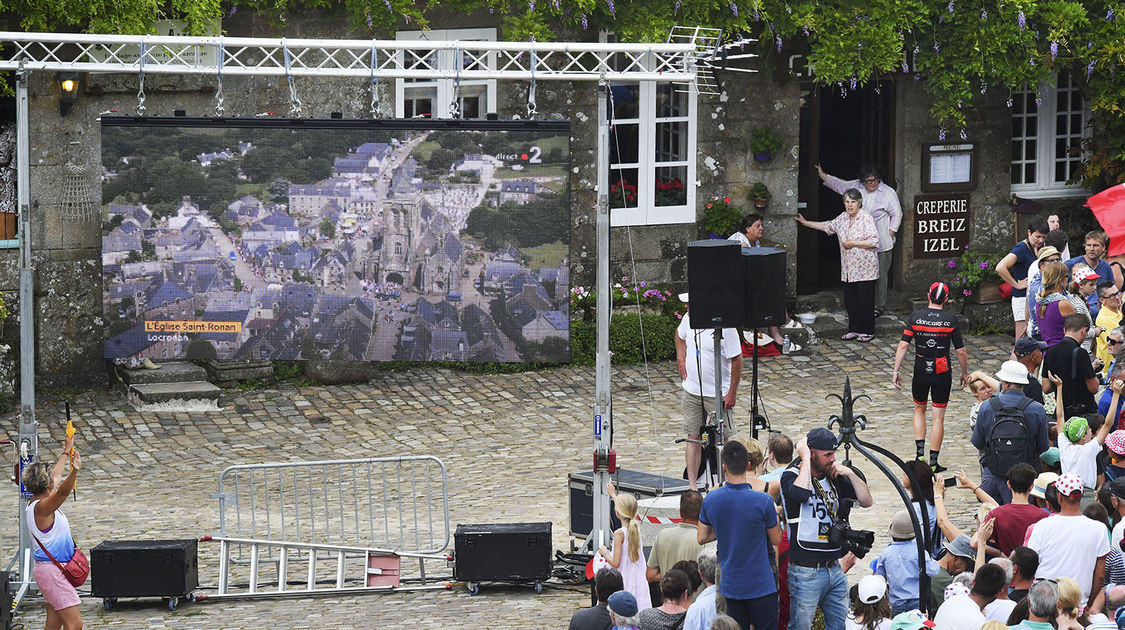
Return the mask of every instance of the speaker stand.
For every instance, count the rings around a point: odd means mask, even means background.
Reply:
[[[722,353],[723,328],[718,328],[712,329],[714,362],[715,390],[715,409],[714,416],[716,420],[716,434],[714,453],[714,469],[709,476],[708,483],[711,488],[717,488],[724,480],[722,465],[722,452],[725,442],[725,432],[724,405],[722,393],[722,362],[725,358]],[[714,485],[710,485],[714,479]]]
[[[751,394],[751,403],[750,414],[752,426],[751,427],[751,434],[754,439],[759,439],[759,430],[769,426],[764,417],[759,414],[759,401],[760,395],[758,383],[758,329],[754,328],[753,333],[754,339],[752,357]]]

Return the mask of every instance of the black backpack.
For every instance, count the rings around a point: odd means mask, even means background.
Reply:
[[[989,402],[994,412],[993,422],[986,439],[986,465],[993,474],[1006,479],[1009,468],[1018,463],[1031,463],[1035,460],[1034,446],[1030,430],[1024,417],[1023,412],[1032,401],[1025,396],[1015,407],[1002,406],[998,397],[992,397]]]

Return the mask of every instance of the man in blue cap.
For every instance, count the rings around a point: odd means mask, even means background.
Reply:
[[[809,630],[818,605],[824,613],[825,630],[844,630],[847,613],[849,584],[838,561],[845,553],[839,541],[829,536],[830,530],[845,524],[853,501],[864,507],[871,507],[873,499],[866,483],[856,472],[835,461],[838,444],[835,435],[825,427],[811,430],[796,446],[798,456],[783,473],[781,479],[781,495],[788,525],[789,547],[788,583],[790,598],[790,619],[788,627],[792,630]]]

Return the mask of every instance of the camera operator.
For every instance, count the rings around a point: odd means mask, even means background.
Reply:
[[[871,507],[873,499],[866,483],[855,471],[835,461],[837,443],[835,435],[826,428],[811,430],[796,446],[798,456],[781,475],[781,493],[788,526],[789,552],[788,583],[790,598],[789,630],[809,630],[818,605],[824,613],[825,630],[844,630],[848,606],[848,582],[839,563],[840,558],[850,551],[860,558],[868,551],[873,539],[873,532],[852,531],[847,520],[852,501],[863,507]]]

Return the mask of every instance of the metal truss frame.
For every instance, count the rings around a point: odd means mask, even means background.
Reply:
[[[632,43],[520,42],[478,41],[273,39],[234,37],[140,36],[88,34],[0,32],[0,41],[10,52],[8,58],[0,61],[0,70],[63,71],[98,73],[134,73],[237,76],[344,77],[424,79],[459,79],[594,81],[627,81],[654,80],[695,84],[698,72],[715,53],[719,34],[716,29],[692,28],[679,31],[665,43],[640,44]],[[438,51],[457,50],[463,62],[460,70],[438,66]]]

